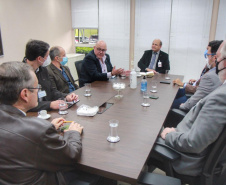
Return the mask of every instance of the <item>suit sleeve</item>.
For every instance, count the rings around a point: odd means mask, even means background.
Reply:
[[[181,131],[172,132],[167,134],[165,141],[167,145],[175,149],[180,152],[191,153],[200,153],[218,138],[225,125],[226,115],[226,109],[223,109],[223,107],[226,107],[226,103],[224,99],[225,95],[220,97],[217,95],[219,97],[213,97],[207,101],[204,105],[201,100],[187,115],[182,121],[183,122],[185,121],[191,123],[191,128],[186,131],[182,131],[186,126],[180,123],[179,125],[184,126],[179,129]],[[195,107],[196,109],[198,105],[200,110],[197,114],[197,118],[189,117],[190,112],[195,112]]]
[[[139,59],[138,66],[141,70],[139,71],[144,72],[146,71],[144,70],[148,67],[147,64],[146,57],[146,53],[145,51],[141,59],[140,60]]]
[[[46,68],[48,72],[48,76],[51,83],[51,86],[56,89],[57,89],[57,87],[55,79],[52,71],[51,68],[50,69],[48,65]]]
[[[64,169],[69,169],[73,167],[79,158],[81,154],[82,146],[80,133],[76,131],[69,131],[64,133],[64,136],[59,135],[54,127],[55,126],[50,126],[46,131],[41,138],[41,142],[37,149],[37,154],[36,158],[37,164],[36,164],[38,169],[49,171],[56,171]]]
[[[163,67],[161,68],[157,68],[159,69],[158,72],[164,74],[165,74],[165,70],[170,70],[170,68],[169,55],[166,53],[165,52],[162,59],[160,59],[162,62]],[[156,65],[158,65],[157,63]]]
[[[92,56],[88,56],[87,54],[87,56],[84,60],[83,66],[87,74],[85,75],[88,75],[92,80],[93,81],[104,81],[108,80],[107,75],[107,73],[103,73],[98,71],[97,65],[99,65],[95,62],[97,62],[96,59],[95,60]]]
[[[43,102],[38,102],[38,106],[36,106],[36,107],[29,110],[28,112],[39,112],[41,110],[51,110],[50,105],[51,101],[41,101]]]
[[[206,96],[211,92],[213,91],[214,83],[212,79],[209,75],[204,75],[201,80],[200,83],[200,84],[196,91],[194,95],[189,98],[184,104],[180,106],[180,109],[185,110],[186,110],[186,111],[191,109],[198,101]]]

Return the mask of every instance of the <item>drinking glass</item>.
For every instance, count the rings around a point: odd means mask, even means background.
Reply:
[[[148,103],[149,97],[149,93],[146,91],[144,91],[143,94],[143,103],[141,105],[145,107],[151,106],[150,105],[150,103]]]
[[[153,93],[157,93],[157,82],[155,81],[151,81],[151,85],[152,89],[150,91]]]
[[[169,74],[169,70],[165,70],[165,78],[166,80],[170,80],[170,78],[168,74]]]
[[[122,98],[123,96],[121,93],[122,90],[125,89],[125,83],[118,82],[114,82],[112,87],[114,87],[112,88],[118,92],[118,94],[114,97],[117,98]]]
[[[109,121],[110,130],[109,135],[107,138],[108,141],[114,143],[119,141],[120,139],[120,137],[118,135],[118,131],[117,131],[119,123],[119,121],[115,119],[113,119]]]
[[[88,97],[91,96],[91,84],[89,83],[85,83],[85,89],[84,96]]]
[[[67,103],[65,101],[61,101],[59,104],[59,114],[62,115],[68,114],[68,110],[67,112],[68,107]]]

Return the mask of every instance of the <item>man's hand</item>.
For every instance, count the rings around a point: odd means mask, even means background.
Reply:
[[[83,128],[84,127],[79,124],[74,122],[73,122],[72,122],[67,130],[64,130],[64,132],[66,132],[71,130],[78,131],[81,135]]]
[[[197,81],[194,79],[190,79],[189,82],[190,85],[193,85],[194,81],[195,82]]]
[[[57,118],[53,119],[51,123],[55,126],[56,130],[57,129],[62,125],[63,125],[63,121],[64,123],[65,119],[61,117],[62,118]]]
[[[176,131],[175,128],[171,127],[173,128],[168,128],[168,127],[164,129],[161,134],[162,139],[166,140],[165,139],[165,138],[168,133]]]
[[[174,86],[175,84],[179,86],[183,86],[184,85],[183,81],[182,83],[180,79],[177,79],[173,80],[173,82]]]
[[[124,70],[122,68],[116,69],[116,67],[114,66],[111,73],[112,75],[113,76],[122,74]]]
[[[75,101],[78,99],[78,95],[74,94],[76,93],[70,93],[72,94],[68,94],[66,97],[66,99],[68,102]]]
[[[55,110],[58,109],[59,109],[59,104],[65,102],[62,100],[55,100],[57,101],[52,101],[50,104],[50,108]]]
[[[158,74],[158,72],[152,69],[146,68],[146,71],[149,72],[153,71],[155,73],[153,74]]]

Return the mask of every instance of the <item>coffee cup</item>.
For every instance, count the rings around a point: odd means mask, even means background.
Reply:
[[[47,115],[47,111],[45,110],[41,110],[41,112],[40,110],[38,114],[42,117],[46,117]]]

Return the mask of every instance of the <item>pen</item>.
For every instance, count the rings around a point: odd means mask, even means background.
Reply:
[[[63,123],[68,123],[73,122],[75,121],[63,121]]]

